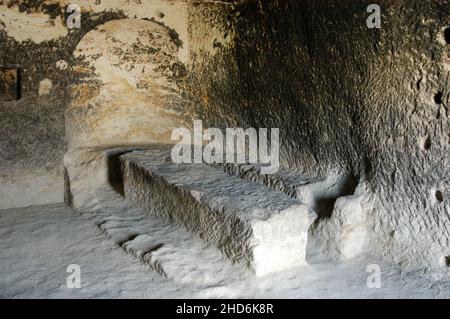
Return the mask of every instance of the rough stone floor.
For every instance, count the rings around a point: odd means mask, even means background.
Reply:
[[[381,288],[368,288],[366,282],[369,275],[366,271],[367,264],[375,262],[367,257],[341,264],[306,267],[288,272],[256,279],[252,278],[240,282],[226,283],[206,288],[195,285],[195,277],[183,284],[166,279],[134,259],[112,241],[101,234],[100,230],[85,216],[62,204],[49,205],[0,211],[0,298],[206,298],[210,297],[249,298],[257,297],[288,298],[450,298],[450,280],[435,281],[421,273],[404,273],[397,266],[380,263],[381,271]],[[65,270],[69,264],[78,264],[81,268],[81,289],[69,289],[66,285],[66,279],[69,274]]]

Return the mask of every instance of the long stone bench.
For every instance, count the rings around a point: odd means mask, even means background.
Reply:
[[[180,225],[184,226],[187,230],[196,234],[207,242],[216,246],[230,259],[246,266],[258,275],[262,275],[292,267],[305,264],[305,255],[308,229],[316,218],[315,214],[310,208],[282,192],[270,188],[256,182],[247,180],[228,174],[222,170],[203,164],[176,164],[170,159],[170,150],[155,147],[153,150],[135,151],[120,156],[120,160],[126,198],[144,209],[147,213],[163,216]]]

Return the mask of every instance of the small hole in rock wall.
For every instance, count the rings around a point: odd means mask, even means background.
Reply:
[[[438,203],[442,203],[444,199],[443,197],[443,193],[441,191],[437,190],[436,189],[435,196],[436,200]]]
[[[440,91],[436,93],[434,97],[434,100],[436,104],[442,104],[443,100],[443,93]]]
[[[447,27],[444,31],[444,38],[447,44],[450,44],[450,27]]]
[[[427,136],[422,139],[422,146],[424,150],[429,150],[431,147],[431,140],[429,136]]]

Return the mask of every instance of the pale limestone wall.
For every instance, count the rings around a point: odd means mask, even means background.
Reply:
[[[159,97],[153,108],[148,100],[160,93],[143,92],[150,77],[157,78],[155,69],[162,66],[174,68],[174,73],[182,73],[189,60],[189,44],[187,22],[187,6],[190,1],[170,1],[162,0],[140,1],[117,0],[113,1],[76,1],[82,11],[81,29],[67,29],[65,7],[73,1],[37,1],[15,1],[13,5],[6,1],[0,1],[0,65],[16,66],[21,68],[21,80],[22,98],[17,101],[0,101],[0,208],[17,207],[63,201],[63,187],[62,158],[68,147],[89,144],[120,143],[148,141],[168,135],[164,125],[172,126],[172,114],[176,117],[177,111],[170,110],[181,105],[177,98],[180,91],[170,78],[164,84],[154,80],[154,86],[164,87],[166,99]],[[100,94],[112,109],[118,109],[117,118],[123,118],[127,111],[119,109],[121,105],[135,105],[134,121],[122,123],[113,119],[107,124],[108,118],[103,124],[95,123],[95,117],[82,123],[83,117],[71,122],[71,111],[79,99],[70,104],[74,92],[69,91],[69,86],[75,83],[79,91],[86,88],[78,82],[79,76],[104,78],[109,76],[131,78],[132,72],[125,75],[117,67],[110,75],[106,69],[96,71],[92,59],[86,63],[93,67],[91,74],[80,66],[82,55],[76,49],[80,42],[80,48],[86,45],[93,33],[88,32],[107,21],[127,18],[136,19],[136,23],[147,24],[164,37],[162,42],[173,43],[158,58],[167,53],[170,61],[141,62],[140,67],[147,70],[140,84],[144,84],[139,93],[125,94],[131,92],[126,85],[137,85],[133,80],[117,91],[117,83],[109,83]],[[87,122],[99,128],[97,138],[105,134],[103,141],[85,136],[91,136],[86,127]],[[108,125],[121,127],[113,135],[108,135]],[[103,47],[95,46],[95,38],[92,52],[100,53]],[[152,131],[156,135],[147,137],[151,126],[158,126]],[[108,62],[102,59],[103,67],[109,68]],[[147,116],[151,118],[150,124],[143,119]],[[172,37],[178,41],[176,45],[171,41]],[[166,110],[165,103],[173,105]],[[127,131],[124,127],[130,128],[134,133]],[[115,98],[123,97],[122,103]],[[160,115],[166,120],[158,121]],[[151,44],[148,37],[146,45]],[[69,116],[65,117],[67,107]],[[122,38],[126,38],[124,29]],[[109,42],[103,38],[104,44]],[[89,90],[95,90],[93,85]],[[107,99],[108,92],[112,93]],[[86,40],[82,40],[87,33]],[[141,131],[135,127],[142,127]],[[129,61],[128,67],[133,63]]]
[[[168,28],[153,21],[137,19],[118,19],[104,24],[86,34],[76,47],[74,54],[77,64],[74,68],[77,77],[69,87],[70,101],[66,110],[66,136],[69,149],[107,145],[145,144],[153,142],[170,142],[171,130],[179,126],[184,104],[180,87],[187,71],[185,66],[177,57],[182,44],[179,38],[172,34]]]

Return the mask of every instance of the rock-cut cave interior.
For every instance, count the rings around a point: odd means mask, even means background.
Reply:
[[[0,298],[417,298],[450,299],[450,2],[446,0],[207,0],[73,0],[0,0]]]

